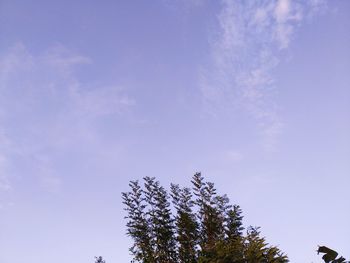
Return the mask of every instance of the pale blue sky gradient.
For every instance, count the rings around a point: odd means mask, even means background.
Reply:
[[[270,243],[278,246],[289,255],[291,262],[321,262],[315,251],[318,244],[329,245],[349,258],[350,214],[350,1],[301,1],[158,0],[150,1],[35,1],[1,0],[0,7],[0,263],[73,262],[78,263],[93,262],[94,256],[103,255],[108,262],[130,262],[128,248],[132,241],[125,234],[125,222],[120,192],[128,190],[128,181],[154,175],[166,186],[171,182],[188,185],[192,174],[200,170],[208,180],[215,182],[219,192],[228,194],[232,202],[242,206],[246,225],[259,225]]]

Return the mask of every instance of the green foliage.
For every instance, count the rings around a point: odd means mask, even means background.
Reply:
[[[224,217],[223,212],[225,212],[226,207],[226,203],[228,202],[227,198],[221,197],[216,194],[216,190],[213,183],[208,182],[204,182],[204,178],[202,177],[200,173],[194,175],[192,183],[193,183],[193,190],[196,197],[195,203],[199,209],[198,211],[199,229],[200,233],[199,244],[201,248],[200,254],[205,257],[210,258],[214,253],[215,245],[219,240],[223,239],[224,233]]]
[[[142,188],[136,180],[129,183],[131,191],[122,194],[128,221],[126,225],[128,234],[134,241],[130,251],[133,256],[133,262],[154,263],[270,263],[283,263],[288,262],[288,258],[276,247],[268,245],[264,237],[260,236],[259,228],[250,227],[244,232],[242,211],[238,205],[230,205],[227,195],[218,195],[213,183],[205,181],[200,173],[196,173],[191,180],[192,188],[183,188],[172,183],[169,196],[166,190],[152,177],[144,177],[144,187]],[[172,208],[168,199],[171,198]]]
[[[226,220],[226,235],[228,240],[231,241],[237,239],[242,236],[242,231],[245,229],[242,225],[243,216],[241,215],[242,211],[238,205],[234,205],[233,208],[232,208],[227,211]]]
[[[198,224],[195,215],[192,210],[194,203],[192,200],[192,194],[190,188],[180,188],[179,185],[171,184],[171,192],[172,202],[176,211],[175,221],[176,229],[176,240],[178,243],[178,258],[179,262],[190,263],[195,263],[196,261],[197,250],[196,248],[198,237]]]
[[[247,262],[254,263],[265,263],[272,262],[281,263],[288,262],[287,257],[282,253],[280,251],[277,247],[269,247],[264,238],[260,236],[259,228],[255,227],[251,227],[247,230],[246,243],[247,244],[245,253]]]
[[[318,254],[320,253],[324,254],[322,257],[323,261],[327,263],[349,263],[349,261],[345,261],[347,260],[341,256],[338,258],[337,259],[338,254],[337,252],[325,246],[319,246],[318,251],[317,249]]]
[[[126,207],[127,215],[125,218],[128,219],[127,225],[127,234],[134,240],[134,244],[130,249],[130,251],[136,261],[140,261],[149,263],[154,262],[154,255],[153,242],[151,234],[151,229],[149,225],[149,220],[145,211],[146,207],[145,200],[141,187],[137,181],[131,181],[129,184],[131,191],[126,193],[122,193],[123,203]]]
[[[154,246],[154,253],[155,262],[176,262],[176,248],[175,235],[174,220],[171,213],[170,204],[168,200],[169,197],[166,190],[161,186],[160,186],[158,181],[155,181],[155,178],[145,177],[145,184],[146,192],[145,190],[146,201],[151,205],[148,212],[149,217],[148,222],[151,227],[150,232],[153,239],[152,243]]]

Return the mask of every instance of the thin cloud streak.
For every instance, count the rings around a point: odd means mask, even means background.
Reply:
[[[58,152],[67,150],[71,147],[78,149],[87,144],[93,147],[99,147],[99,135],[93,123],[104,117],[120,117],[134,105],[135,101],[127,95],[123,89],[115,85],[99,86],[95,85],[87,86],[82,84],[75,73],[76,68],[91,64],[92,62],[90,58],[76,54],[61,45],[54,46],[37,55],[33,55],[23,44],[17,44],[0,58],[0,140],[1,144],[0,153],[0,188],[8,190],[11,186],[11,175],[4,167],[13,167],[12,158],[19,158],[29,163],[41,186],[48,191],[54,193],[59,192],[63,184],[62,180],[57,169],[58,165],[54,156]],[[15,120],[23,120],[19,122]]]
[[[199,82],[204,103],[206,108],[211,114],[216,115],[222,110],[243,110],[247,112],[256,120],[263,148],[268,152],[277,150],[278,135],[282,132],[284,122],[279,115],[279,107],[275,100],[277,86],[271,71],[278,66],[281,56],[281,51],[288,49],[297,28],[303,20],[304,16],[316,12],[324,2],[311,1],[304,5],[298,2],[286,0],[253,2],[249,1],[237,1],[223,0],[221,12],[218,16],[219,31],[211,42],[211,62],[200,70]]]

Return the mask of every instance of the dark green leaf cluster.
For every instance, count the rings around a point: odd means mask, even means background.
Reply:
[[[103,261],[103,259],[100,255],[99,257],[95,257],[95,263],[106,263],[104,259]]]
[[[260,236],[259,227],[250,227],[245,231],[242,222],[243,218],[241,208],[237,205],[231,205],[227,196],[218,194],[213,183],[205,181],[200,173],[196,173],[191,180],[192,188],[183,188],[175,184],[171,184],[170,194],[153,178],[145,177],[143,187],[136,181],[129,182],[130,191],[122,194],[127,216],[127,233],[133,240],[133,245],[130,249],[134,262],[153,263],[255,263],[281,263],[288,262],[288,258],[276,246],[269,246],[264,237]]]
[[[341,256],[338,258],[337,259],[338,254],[337,252],[325,246],[319,246],[318,251],[316,252],[323,254],[324,254],[322,258],[326,263],[349,263],[349,261],[345,261],[347,260]]]

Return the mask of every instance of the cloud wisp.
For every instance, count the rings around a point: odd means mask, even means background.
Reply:
[[[22,162],[23,167],[30,163],[31,172],[36,175],[41,186],[49,192],[58,192],[62,184],[62,179],[57,170],[56,158],[57,152],[63,152],[72,149],[80,149],[82,145],[98,143],[98,130],[94,124],[104,117],[119,117],[135,103],[118,85],[84,85],[77,76],[76,71],[92,63],[90,58],[76,54],[63,46],[57,45],[37,54],[32,53],[22,44],[17,44],[0,57],[0,174],[0,188],[9,190],[11,181],[10,173],[4,168],[9,167],[22,166],[17,162]]]
[[[262,146],[267,151],[275,151],[277,139],[282,130],[283,122],[279,116],[278,103],[275,102],[276,85],[271,71],[278,65],[284,50],[288,49],[297,29],[305,18],[315,13],[324,5],[323,1],[300,2],[287,0],[267,1],[236,1],[224,0],[218,19],[219,30],[214,36],[211,42],[211,56],[210,63],[201,69],[199,78],[202,96],[207,109],[215,115],[222,109],[245,110],[257,121],[257,126],[262,139]]]

